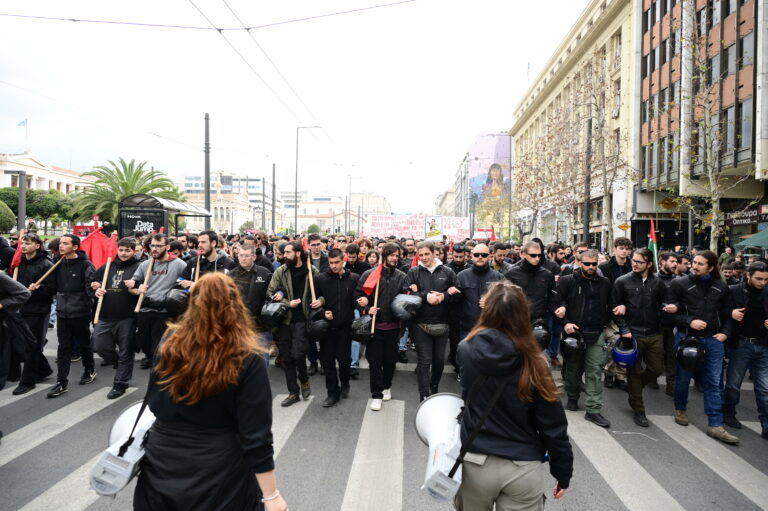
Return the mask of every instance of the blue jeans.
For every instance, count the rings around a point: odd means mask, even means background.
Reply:
[[[351,340],[351,347],[350,351],[351,355],[351,363],[350,367],[355,369],[359,368],[360,350],[361,344],[357,341]],[[354,315],[355,319],[360,318],[360,312],[355,308]]]
[[[702,337],[701,342],[706,351],[705,360],[701,372],[701,380],[703,387],[705,413],[708,417],[708,426],[713,427],[724,426],[721,396],[721,386],[725,348],[724,344],[713,337]],[[674,403],[676,410],[687,410],[687,405],[690,380],[695,375],[677,365],[675,374]],[[680,341],[678,340],[675,347],[675,352]]]
[[[725,388],[722,394],[722,407],[724,416],[736,416],[736,407],[740,399],[740,388],[748,369],[751,369],[754,381],[754,388],[759,418],[763,432],[768,432],[768,346],[752,344],[741,338],[737,348],[727,348],[729,361],[726,374]]]
[[[406,328],[405,328],[399,342],[398,350],[401,352],[405,352],[407,349],[407,342],[409,335],[408,329]]]
[[[548,312],[547,317],[548,328],[551,335],[551,340],[546,352],[549,357],[557,357],[559,350],[559,345],[561,338],[562,327],[561,323],[556,320],[554,315]]]

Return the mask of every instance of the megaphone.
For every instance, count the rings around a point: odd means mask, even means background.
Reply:
[[[424,484],[421,489],[426,489],[430,496],[439,501],[451,501],[457,492],[461,484],[461,465],[458,469],[453,478],[449,477],[449,473],[460,454],[461,448],[460,425],[457,419],[464,404],[462,398],[456,394],[446,393],[439,393],[431,396],[420,403],[417,409],[415,419],[415,428],[419,439],[429,447],[429,453]]]
[[[148,432],[155,420],[153,413],[146,407],[140,417],[131,442],[124,453],[120,454],[121,447],[128,441],[133,427],[143,403],[140,401],[130,406],[118,417],[110,431],[109,438],[109,446],[102,454],[90,473],[90,484],[97,494],[104,496],[114,496],[128,484],[138,471],[140,462],[144,455],[144,442]]]

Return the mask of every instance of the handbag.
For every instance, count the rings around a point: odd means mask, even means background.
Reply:
[[[433,337],[440,337],[448,334],[450,328],[448,324],[444,323],[429,324],[425,323],[418,323],[419,328],[420,328],[427,334]]]

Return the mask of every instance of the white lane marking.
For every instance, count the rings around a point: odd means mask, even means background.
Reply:
[[[716,440],[707,436],[704,432],[694,427],[681,427],[675,424],[672,416],[649,415],[647,418],[715,473],[761,508],[765,508],[768,503],[768,477],[736,454],[728,447]]]
[[[368,400],[342,504],[341,511],[357,511],[362,509],[396,511],[402,511],[404,428],[404,401],[394,400],[383,403],[382,410],[377,412],[370,410],[370,400]]]
[[[315,398],[311,395],[308,400],[296,403],[289,407],[283,407],[279,404],[288,396],[283,394],[274,397],[272,404],[272,426],[274,457],[277,457],[296,427],[300,421],[304,413]]]
[[[756,421],[740,421],[743,426],[753,431],[759,435],[763,434],[762,433],[762,427],[760,422]]]
[[[0,393],[0,407],[2,407],[30,396],[42,391],[46,390],[52,386],[52,384],[36,384],[36,387],[32,390],[24,394],[20,395],[13,395],[12,390],[16,387],[8,387]]]
[[[677,510],[683,511],[685,509],[633,458],[616,440],[608,431],[585,420],[582,414],[575,412],[566,412],[568,419],[568,434],[616,495],[629,510],[662,509],[666,511]],[[631,478],[616,477],[616,474],[627,473],[633,474]]]
[[[20,511],[48,511],[52,509],[59,511],[75,511],[84,510],[98,500],[99,496],[90,487],[90,472],[103,453],[100,452],[67,476],[25,505]]]

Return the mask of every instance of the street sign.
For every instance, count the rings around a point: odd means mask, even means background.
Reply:
[[[618,228],[624,231],[626,231],[632,227],[628,224],[625,223],[620,225],[619,224]]]

